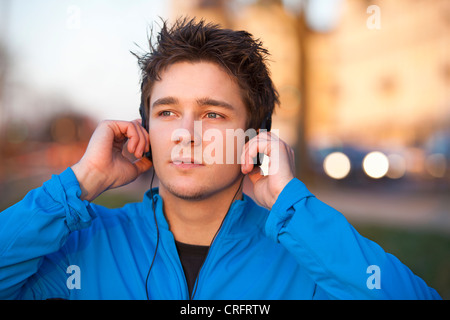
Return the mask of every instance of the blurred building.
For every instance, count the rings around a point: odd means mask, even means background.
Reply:
[[[298,24],[296,17],[285,10],[280,0],[272,1],[259,1],[243,7],[234,7],[233,1],[213,0],[198,0],[194,1],[172,0],[172,19],[182,16],[194,17],[219,24],[224,27],[240,30],[246,30],[262,40],[264,45],[270,51],[269,64],[272,78],[280,94],[282,108],[276,110],[273,120],[273,128],[280,129],[280,136],[291,145],[295,145],[297,141],[300,117],[299,113],[301,104],[300,84],[301,74],[300,64],[301,58]]]
[[[438,131],[446,131],[450,124],[450,2],[446,0],[425,1],[421,0],[373,1],[348,0],[304,1],[303,11],[297,12],[290,11],[282,0],[238,1],[204,0],[190,1],[172,0],[172,18],[182,15],[206,19],[234,29],[244,29],[261,39],[271,54],[270,65],[272,76],[281,96],[281,106],[275,115],[273,128],[279,128],[281,138],[304,152],[307,148],[339,148],[347,144],[366,150],[382,150],[395,154],[393,158],[407,163],[409,171],[413,173],[425,173],[427,158],[425,144]],[[321,14],[313,16],[315,9],[322,10]],[[450,154],[443,160],[448,163]]]
[[[343,2],[338,27],[327,34],[312,32],[306,34],[307,73],[306,102],[308,109],[309,137],[313,139],[333,139],[337,137],[348,142],[373,146],[391,147],[419,145],[437,126],[449,125],[450,115],[450,4],[447,0],[425,1],[416,0],[380,1],[366,1],[348,0]],[[372,20],[379,18],[378,25]]]
[[[5,125],[3,141],[0,145],[0,188],[4,182],[6,184],[12,180],[26,178],[60,171],[74,164],[80,160],[84,153],[90,138],[97,123],[88,117],[72,113],[60,113],[53,116],[45,121],[34,125],[24,121],[10,121]]]
[[[224,0],[192,0],[188,1],[184,0],[171,0],[170,5],[170,19],[173,20],[181,16],[195,17],[204,19],[207,21],[213,22],[221,25],[225,27],[229,27],[231,22],[231,17],[227,14],[230,1]]]

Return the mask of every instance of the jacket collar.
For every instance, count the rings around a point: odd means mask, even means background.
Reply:
[[[257,227],[264,223],[269,212],[268,210],[257,205],[251,197],[243,193],[243,196],[241,200],[234,200],[226,216],[221,228],[221,233],[233,238],[242,236],[258,229]],[[151,197],[152,192],[155,205],[156,217],[160,230],[169,230],[169,225],[167,220],[163,211],[163,200],[159,193],[159,189],[156,187],[145,192],[144,201],[144,208],[145,212],[153,212]]]

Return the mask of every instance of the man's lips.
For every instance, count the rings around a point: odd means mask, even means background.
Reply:
[[[176,167],[179,168],[187,169],[199,167],[203,166],[203,164],[199,163],[195,163],[194,159],[188,159],[185,158],[181,159],[175,159],[171,161],[171,164]]]

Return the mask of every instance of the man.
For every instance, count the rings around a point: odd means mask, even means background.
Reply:
[[[293,150],[271,132],[264,132],[278,98],[265,64],[266,50],[247,33],[228,30],[192,20],[179,20],[170,28],[164,23],[156,46],[150,45],[150,53],[139,57],[142,74],[142,122],[104,121],[97,128],[82,159],[75,165],[31,192],[20,202],[0,214],[0,297],[14,299],[46,299],[53,298],[76,299],[432,299],[441,297],[396,258],[386,253],[377,245],[359,235],[341,214],[315,198],[295,176]],[[102,192],[129,183],[152,166],[159,179],[159,188],[150,189],[141,203],[133,203],[117,209],[109,209],[90,203]],[[230,144],[224,142],[229,133],[259,129],[259,135]],[[268,175],[263,175],[253,161],[260,152],[270,157]],[[241,191],[245,174],[250,179],[257,204]],[[123,147],[138,159],[133,162],[123,155]]]

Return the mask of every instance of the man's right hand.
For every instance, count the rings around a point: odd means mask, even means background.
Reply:
[[[152,162],[147,158],[143,156],[144,152],[148,152],[150,148],[150,142],[148,132],[141,126],[139,121],[136,120],[131,122],[125,121],[102,121],[95,130],[91,138],[85,153],[80,161],[71,167],[79,182],[82,193],[80,199],[85,200],[92,201],[104,191],[125,185],[133,181],[141,174],[151,168]],[[133,161],[124,156],[124,146],[127,141],[127,151],[138,159]]]

